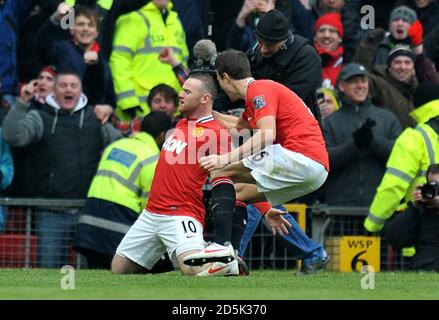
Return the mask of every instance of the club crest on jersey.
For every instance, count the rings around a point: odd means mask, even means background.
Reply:
[[[265,106],[266,104],[264,96],[257,96],[253,98],[253,103],[255,107],[256,110],[261,108]]]
[[[192,132],[192,136],[196,138],[202,136],[204,133],[204,128],[200,127],[195,127],[197,128],[194,128]]]

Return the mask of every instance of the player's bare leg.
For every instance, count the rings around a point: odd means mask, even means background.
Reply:
[[[147,270],[145,268],[125,257],[120,256],[116,253],[113,258],[111,266],[111,270],[113,274],[128,274],[139,273],[143,273]]]
[[[236,183],[235,186],[236,193],[237,199],[239,199],[249,204],[251,203],[267,201],[265,195],[257,190],[257,186],[256,184],[244,183]]]
[[[252,175],[250,174],[250,170],[242,164],[242,161],[230,164],[223,168],[218,170],[215,170],[210,173],[211,178],[220,177],[230,177],[236,185],[236,183],[256,184],[256,182]]]

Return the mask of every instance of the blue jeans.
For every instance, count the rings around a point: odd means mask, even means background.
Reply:
[[[38,267],[45,268],[59,268],[68,263],[68,258],[74,231],[77,224],[77,214],[45,210],[40,210],[36,218],[36,227],[38,259]]]
[[[281,236],[288,244],[289,253],[291,251],[293,259],[302,259],[303,266],[316,263],[326,256],[326,253],[321,244],[318,243],[307,236],[297,223],[291,214],[287,213],[284,217],[290,222],[292,226],[287,235]],[[239,255],[243,256],[250,241],[262,217],[259,211],[254,206],[249,205],[247,206],[248,218],[247,225],[241,240],[239,251]],[[266,221],[262,219],[265,225],[271,232],[271,228]],[[279,206],[275,208],[286,211],[285,207]]]

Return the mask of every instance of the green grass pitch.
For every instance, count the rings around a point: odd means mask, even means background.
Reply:
[[[386,272],[376,273],[374,279],[375,289],[362,289],[361,284],[365,274],[355,273],[324,272],[313,275],[303,276],[296,276],[293,271],[274,271],[270,270],[252,271],[249,277],[193,277],[183,276],[177,272],[173,272],[157,275],[133,275],[119,276],[113,275],[108,271],[86,270],[75,270],[74,277],[75,289],[65,290],[61,288],[62,278],[67,275],[55,269],[0,269],[0,299],[110,299],[201,300],[205,299],[214,300],[263,300],[330,299],[439,299],[439,273],[422,272],[418,273],[398,272]]]

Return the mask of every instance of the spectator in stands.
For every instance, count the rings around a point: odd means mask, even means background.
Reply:
[[[9,196],[16,197],[26,197],[31,195],[34,189],[31,178],[32,171],[34,166],[32,162],[27,148],[11,146],[11,150],[14,161],[15,175],[11,185],[6,191]],[[34,97],[29,101],[29,109],[40,109],[46,102],[47,96],[53,92],[55,78],[57,74],[54,66],[46,66],[41,69],[37,79],[23,85],[20,90],[20,97],[24,96],[26,91],[27,92],[35,91]]]
[[[160,84],[151,89],[150,94],[148,97],[148,103],[151,107],[151,110],[156,111],[161,111],[166,113],[169,118],[170,116],[171,122],[175,122],[177,108],[179,104],[179,97],[177,92],[171,87],[165,84]]]
[[[393,215],[395,211],[404,209],[404,205],[413,199],[413,191],[418,184],[424,184],[426,180],[425,174],[419,174],[425,172],[431,164],[439,163],[439,128],[438,124],[439,118],[439,85],[428,82],[425,82],[416,89],[414,97],[414,103],[415,109],[411,112],[411,116],[416,120],[418,126],[414,128],[406,128],[396,141],[389,158],[387,165],[386,173],[381,181],[369,210],[369,214],[364,223],[364,227],[371,232],[376,232],[381,230],[385,222]],[[404,204],[400,207],[401,202]]]
[[[424,37],[428,36],[430,32],[434,29],[434,27],[438,25],[439,15],[439,3],[435,0],[398,0],[397,5],[395,6],[405,5],[411,8],[416,12],[419,19],[422,24],[424,32]]]
[[[342,107],[324,120],[323,130],[329,155],[331,171],[325,184],[326,203],[330,205],[357,206],[366,206],[370,205],[377,187],[385,171],[385,165],[395,140],[401,132],[401,127],[397,119],[390,111],[374,106],[368,97],[369,91],[369,72],[359,64],[352,63],[344,66],[337,81]]]
[[[405,45],[396,45],[389,53],[386,66],[379,65],[372,67],[370,52],[374,50],[374,45],[369,40],[365,39],[360,46],[357,51],[354,61],[365,66],[373,74],[369,77],[370,91],[373,103],[379,106],[391,110],[398,118],[403,128],[414,127],[416,122],[409,115],[413,108],[413,95],[418,83],[415,70],[415,63],[417,59],[423,58],[415,55],[409,46]],[[417,65],[423,64],[419,61]]]
[[[173,128],[179,119],[177,115],[177,108],[179,103],[179,99],[178,94],[173,88],[165,84],[159,84],[151,89],[150,94],[148,97],[148,105],[151,106],[151,111],[160,111],[166,113],[168,117],[170,117]],[[136,117],[130,121],[124,122],[117,119],[113,118],[115,127],[125,136],[129,136],[134,133],[141,132],[142,117]]]
[[[117,103],[116,114],[120,120],[125,121],[147,114],[150,110],[147,104],[147,98],[151,89],[158,84],[165,83],[180,92],[181,86],[170,65],[159,61],[159,53],[166,47],[173,47],[178,61],[187,67],[188,51],[186,44],[184,31],[176,12],[172,10],[172,5],[169,0],[153,0],[139,10],[122,16],[118,19],[113,44],[113,51],[110,59],[110,63],[113,75],[117,97]]]
[[[353,57],[358,46],[363,38],[373,29],[381,28],[387,30],[389,27],[389,20],[390,14],[394,7],[396,0],[388,0],[384,1],[380,0],[347,0],[341,11],[341,15],[345,33],[343,41],[344,49],[344,63],[348,63],[352,62]],[[365,5],[370,6],[374,9],[373,16],[366,16],[365,13],[373,12],[367,10],[364,12]]]
[[[314,45],[322,60],[322,87],[330,89],[334,88],[339,73],[340,73],[343,63],[343,47],[342,43],[344,34],[344,30],[340,14],[338,13],[328,13],[330,14],[325,14],[319,17],[315,24]]]
[[[13,160],[8,144],[5,143],[4,139],[0,136],[0,192],[4,190],[12,181],[14,173],[14,167]],[[0,206],[0,233],[4,232],[6,228],[6,224],[8,212],[8,208],[5,206]],[[1,133],[1,127],[0,129],[0,135]]]
[[[86,256],[88,268],[97,268],[110,269],[112,259],[117,247],[125,234],[138,217],[147,201],[160,152],[160,148],[165,140],[165,134],[171,127],[171,120],[164,112],[153,111],[142,119],[140,132],[128,138],[121,139],[113,143],[106,148],[100,161],[97,172],[89,189],[85,206],[79,218],[79,223],[75,238],[75,249]]]
[[[397,215],[386,223],[383,230],[384,237],[395,247],[400,248],[414,246],[416,253],[410,260],[410,266],[412,270],[435,271],[439,272],[439,187],[439,164],[431,164],[427,171],[427,185],[431,186],[430,191],[424,187],[424,193],[420,184],[413,190],[413,203],[410,202],[407,209],[403,212]]]
[[[324,14],[333,13],[340,13],[342,9],[345,4],[345,0],[319,0],[315,1],[305,0],[291,0],[292,8],[291,20],[296,32],[302,36],[307,38],[311,40],[313,38],[315,27],[314,25],[318,18]]]
[[[389,54],[392,48],[399,44],[411,45],[414,49],[423,43],[423,27],[419,20],[415,11],[406,6],[398,6],[391,13],[389,27],[390,34],[384,36],[384,39],[381,40],[375,53],[373,63],[375,65],[386,65]],[[378,35],[374,30],[368,32],[372,33],[372,37]]]
[[[322,75],[321,59],[313,46],[304,38],[298,35],[293,35],[289,29],[287,18],[280,11],[275,9],[270,11],[263,15],[258,24],[255,32],[257,36],[258,40],[257,46],[253,48],[249,54],[249,58],[252,71],[252,76],[256,79],[270,79],[281,83],[295,92],[305,103],[318,120],[320,116],[316,98],[316,90],[320,87]]]
[[[60,25],[61,20],[64,16],[68,15],[72,7],[63,2],[59,4],[56,12],[43,25],[39,30],[36,39],[36,43],[40,49],[41,54],[45,55],[49,62],[56,66],[58,70],[65,71],[73,71],[81,76],[85,94],[90,99],[90,103],[96,105],[95,111],[103,122],[106,122],[113,112],[112,107],[115,103],[114,91],[111,74],[108,64],[99,53],[99,46],[96,41],[99,31],[99,17],[96,11],[90,8],[81,6],[74,8],[75,16],[74,27],[70,29],[71,39],[65,39],[64,31]],[[86,75],[92,76],[94,80],[99,77],[99,81],[90,81],[86,79]],[[96,76],[91,74],[96,72]]]
[[[254,31],[262,15],[271,10],[275,9],[276,0],[245,0],[241,9],[234,23],[229,31],[227,42],[227,47],[237,49],[235,50],[247,51],[256,41]]]
[[[108,123],[104,125],[98,120],[82,91],[80,76],[72,72],[58,73],[55,82],[54,93],[47,96],[45,104],[41,108],[29,110],[29,106],[35,94],[35,86],[29,86],[27,90],[23,90],[20,97],[5,119],[3,126],[3,136],[6,142],[14,146],[27,146],[33,168],[32,173],[33,196],[38,197],[56,199],[62,198],[79,199],[85,198],[91,181],[96,171],[100,156],[104,146],[120,137],[120,133]],[[37,210],[36,232],[38,239],[39,267],[59,267],[67,263],[69,237],[76,223],[76,210],[62,209],[41,209]]]
[[[322,116],[322,120],[323,120],[334,112],[338,110],[340,107],[340,101],[339,103],[337,92],[334,90],[322,88],[318,90],[318,101],[320,112]]]
[[[16,0],[14,1],[0,1],[0,59],[2,62],[0,65],[0,106],[1,110],[0,115],[0,122],[2,121],[7,111],[14,103],[17,92],[18,85],[17,74],[17,61],[16,57],[17,53],[17,43],[18,31],[21,20],[31,8],[31,0]]]

